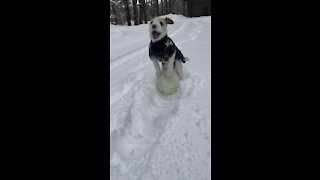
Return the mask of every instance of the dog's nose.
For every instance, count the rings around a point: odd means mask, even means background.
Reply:
[[[153,26],[152,24],[152,28],[155,29],[156,27],[155,23]]]

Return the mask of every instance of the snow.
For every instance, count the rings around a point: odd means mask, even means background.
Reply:
[[[110,104],[110,180],[211,180],[211,49],[211,17],[188,18],[179,15],[167,14],[175,23],[168,26],[169,37],[171,37],[177,46],[190,60],[183,65],[185,77],[180,83],[181,87],[177,93],[167,96],[161,95],[156,88],[155,71],[148,55],[148,47],[150,40],[148,34],[148,25],[144,24],[136,26],[122,26],[110,25],[110,45],[111,49],[110,62],[110,95],[111,99]]]

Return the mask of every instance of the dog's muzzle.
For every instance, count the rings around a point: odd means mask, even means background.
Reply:
[[[152,35],[153,39],[157,39],[161,33],[159,33],[156,31],[152,31]]]

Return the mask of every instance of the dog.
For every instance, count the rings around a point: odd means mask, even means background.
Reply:
[[[181,52],[174,43],[172,39],[167,35],[167,25],[175,23],[169,18],[156,17],[151,20],[149,26],[149,33],[151,41],[149,45],[149,56],[154,65],[156,76],[159,78],[162,72],[165,76],[170,76],[176,73],[181,81],[183,79],[183,72],[182,63],[188,62],[188,58],[183,56]],[[163,66],[160,68],[159,62]]]

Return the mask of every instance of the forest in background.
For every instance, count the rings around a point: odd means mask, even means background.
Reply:
[[[186,16],[186,4],[185,0],[110,0],[110,23],[116,25],[127,25],[129,26],[134,25],[145,24],[153,17],[159,16],[171,13],[174,14],[181,14]]]

